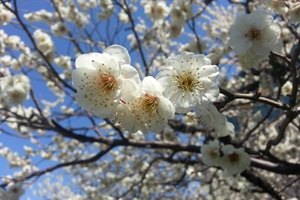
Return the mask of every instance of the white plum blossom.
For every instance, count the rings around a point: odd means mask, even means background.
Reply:
[[[9,200],[19,200],[19,199],[25,192],[25,191],[22,187],[22,183],[18,182],[16,183],[9,183],[7,189],[6,194]]]
[[[201,105],[201,101],[215,101],[219,94],[219,89],[216,83],[215,83],[219,70],[217,66],[211,64],[211,60],[201,54],[197,55],[193,53],[184,51],[179,55],[168,58],[167,63],[167,68],[159,73],[156,77],[160,84],[161,84],[164,91],[163,93],[174,105],[177,113],[186,113],[192,110],[196,106]]]
[[[66,24],[62,22],[58,22],[52,25],[51,26],[51,31],[54,35],[58,36],[62,36],[66,34],[68,32],[68,28]]]
[[[10,35],[7,41],[7,45],[11,48],[17,50],[21,47],[24,46],[24,43],[19,36],[15,35],[11,35],[11,37]]]
[[[47,58],[52,59],[54,54],[54,45],[52,40],[50,36],[39,29],[38,29],[33,33],[33,37],[39,50],[44,54]]]
[[[220,162],[221,155],[220,154],[220,143],[216,140],[212,141],[208,141],[210,142],[207,144],[202,145],[201,148],[202,161],[205,165],[212,166],[220,166],[221,163]]]
[[[231,145],[226,145],[222,147],[223,156],[221,159],[221,167],[225,170],[228,175],[238,174],[242,172],[247,168],[250,166],[251,160],[249,154],[246,153],[243,148],[236,149]]]
[[[4,5],[0,4],[0,26],[5,25],[10,22],[12,22],[10,21],[14,18],[14,14],[10,11],[7,9],[6,9]],[[10,8],[11,8],[11,4],[7,2],[6,1],[6,5]]]
[[[54,63],[63,68],[64,69],[71,69],[71,57],[67,56],[58,56],[60,57],[56,57],[54,60]]]
[[[217,108],[210,102],[203,102],[201,106],[197,107],[196,112],[196,118],[198,118],[199,122],[202,123],[207,131],[210,131],[210,135],[214,137],[223,137],[228,135],[234,132],[234,126],[232,123],[228,122],[225,116],[217,110]]]
[[[184,25],[186,20],[187,20],[192,17],[193,13],[192,10],[192,6],[190,2],[185,0],[174,0],[171,6],[171,19],[173,24]]]
[[[29,79],[26,75],[20,74],[22,75],[17,75],[4,77],[0,79],[0,89],[5,105],[18,104],[20,104],[28,98],[30,89],[30,83]]]
[[[114,5],[112,1],[110,0],[101,0],[100,2],[100,6],[102,10],[102,11],[98,16],[99,19],[104,20],[110,18],[111,14],[112,15],[114,11]]]
[[[273,22],[273,17],[265,12],[257,10],[249,14],[243,14],[237,17],[234,22],[229,31],[230,37],[229,44],[240,58],[247,59],[242,57],[245,55],[248,57],[252,56],[251,60],[261,59],[265,59],[269,55],[270,51],[275,48],[280,36],[280,28],[277,24]]]
[[[78,91],[75,95],[75,99],[82,107],[100,117],[109,117],[113,115],[115,110],[119,103],[119,98],[121,97],[122,91],[126,93],[134,92],[138,86],[140,81],[139,78],[138,73],[133,67],[129,65],[130,59],[127,50],[122,47],[114,44],[112,47],[108,47],[103,53],[93,53],[80,55],[76,60],[75,64],[76,68],[72,73],[73,84]]]
[[[52,23],[53,13],[45,10],[46,9],[42,9],[40,10],[35,12],[25,13],[24,16],[25,19],[31,22],[38,22],[42,21],[48,23],[46,24],[50,24]]]
[[[167,35],[168,38],[178,38],[184,30],[184,27],[183,29],[182,25],[174,23],[171,23],[169,29],[169,31]]]
[[[167,6],[165,1],[146,1],[145,6],[144,4],[145,13],[152,21],[156,21],[163,20],[168,16],[169,12],[169,8]]]
[[[132,97],[127,97],[128,101],[124,101],[123,107],[119,107],[119,121],[124,128],[131,132],[136,132],[139,130],[146,134],[148,131],[157,132],[161,132],[164,128],[169,119],[173,118],[175,113],[175,109],[172,103],[166,98],[162,94],[163,90],[159,83],[152,76],[148,76],[143,79],[141,88],[140,93],[133,97],[132,94],[127,94]],[[125,93],[123,98],[126,98]]]

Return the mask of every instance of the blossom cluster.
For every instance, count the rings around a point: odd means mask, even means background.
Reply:
[[[30,86],[30,82],[28,77],[26,75],[20,74],[22,75],[15,75],[7,76],[0,78],[0,89],[1,95],[0,100],[0,104],[5,107],[15,104],[20,104],[24,101],[29,97]]]
[[[148,76],[141,80],[137,71],[134,67],[130,65],[131,59],[127,51],[124,47],[117,45],[112,45],[104,50],[102,54],[98,53],[82,54],[76,60],[76,68],[72,74],[73,84],[78,91],[75,95],[75,99],[82,107],[88,111],[93,112],[96,116],[104,118],[112,118],[114,122],[130,132],[134,132],[141,131],[145,133],[149,131],[156,132],[161,132],[164,128],[168,121],[174,117],[175,113],[184,114],[193,111],[202,124],[217,137],[226,136],[233,131],[233,125],[227,121],[225,116],[220,113],[214,106],[212,102],[216,101],[219,95],[219,90],[216,81],[219,70],[216,65],[212,65],[211,60],[202,54],[198,55],[184,51],[180,54],[167,59],[167,64],[166,68],[157,74],[156,77]]]
[[[236,149],[231,145],[224,145],[222,146],[219,142],[215,140],[216,141],[211,141],[207,144],[202,145],[201,150],[203,163],[209,166],[215,166],[220,167],[224,169],[228,175],[231,175],[240,173],[245,170],[249,166],[251,162],[250,157],[244,150],[243,148]]]
[[[3,25],[5,25],[11,21],[14,17],[13,13],[12,13],[2,5],[0,3],[0,26]],[[8,2],[7,5],[10,9],[11,5],[10,2],[9,4]]]
[[[197,121],[205,127],[208,132],[214,137],[223,137],[228,135],[234,131],[234,126],[218,110],[212,103],[217,100],[219,94],[219,90],[216,81],[219,71],[217,65],[212,65],[211,60],[202,54],[198,55],[184,51],[180,54],[167,59],[167,66],[154,77],[146,76],[142,81],[137,71],[134,67],[130,65],[131,59],[128,52],[124,47],[117,45],[112,45],[107,48],[101,53],[95,53],[83,54],[78,57],[75,62],[76,68],[72,74],[73,84],[77,90],[75,96],[75,100],[86,110],[93,113],[97,116],[103,118],[112,118],[115,123],[126,130],[132,133],[140,131],[144,133],[150,131],[159,133],[163,131],[169,119],[172,119],[176,113],[181,114],[190,114],[192,111]],[[239,151],[228,145],[222,148],[224,156],[222,158],[223,162],[222,166],[230,175],[244,170],[250,164],[244,160],[250,157],[240,149]],[[217,151],[213,144],[209,146],[203,145],[203,158],[205,164],[219,166],[221,165],[219,153],[218,161],[213,161],[212,151]]]
[[[183,31],[183,26],[185,25],[186,21],[190,19],[191,18],[193,14],[192,7],[190,3],[190,2],[183,0],[174,0],[172,4],[169,6],[167,6],[165,1],[144,1],[143,3],[144,5],[145,13],[156,25],[161,24],[162,24],[169,14],[171,18],[171,22],[169,28],[169,32],[168,36],[172,38],[178,38],[181,34]]]

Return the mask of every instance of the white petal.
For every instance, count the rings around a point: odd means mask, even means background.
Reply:
[[[259,29],[263,29],[265,27],[269,26],[273,21],[273,17],[270,15],[262,11],[257,10],[253,12],[250,15],[249,20],[251,24],[255,25],[255,27]]]
[[[206,88],[204,96],[208,99],[206,100],[212,101],[210,102],[216,101],[219,95],[219,90],[218,86],[214,83],[207,79],[201,79],[201,81],[205,82]]]
[[[99,53],[90,53],[88,54],[83,54],[76,58],[75,64],[76,68],[94,68],[93,63],[92,65],[92,60],[98,60],[100,56],[101,59],[101,54]]]
[[[118,45],[113,45],[108,47],[102,52],[105,53],[106,53],[114,57],[120,65],[125,64],[129,64],[131,63],[131,59],[129,54],[127,50],[127,49],[122,46]]]
[[[213,82],[215,82],[217,77],[219,73],[219,68],[215,65],[206,65],[202,66],[199,70],[201,79],[202,78],[207,78]]]
[[[92,81],[90,80],[96,81],[97,79],[98,72],[94,69],[96,68],[78,68],[72,71],[72,84],[78,89],[79,86],[84,85],[88,82]]]
[[[161,86],[158,81],[154,78],[150,76],[148,76],[144,78],[142,82],[143,91],[146,93],[151,94],[155,96],[159,96],[163,94],[162,93],[163,90]]]

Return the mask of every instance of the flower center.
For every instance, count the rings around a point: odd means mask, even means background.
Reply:
[[[219,156],[218,150],[214,149],[213,149],[209,152],[209,156],[214,159],[218,158]]]
[[[189,75],[185,75],[183,76],[176,76],[175,78],[178,84],[178,88],[182,90],[192,92],[194,90],[198,83],[198,81],[193,78],[193,77]]]
[[[114,77],[110,75],[105,73],[106,74],[101,74],[100,77],[100,87],[105,91],[109,93],[112,92],[114,92],[117,86],[117,82],[115,78]]]
[[[162,7],[158,7],[157,10],[158,15],[162,15],[163,13],[163,8]]]
[[[255,27],[251,27],[245,35],[245,37],[249,39],[250,41],[259,40],[261,37],[261,30]]]
[[[18,91],[14,91],[12,94],[13,99],[14,98],[18,98],[20,95]]]
[[[229,159],[231,163],[238,163],[240,159],[238,154],[237,153],[233,153],[229,155]]]
[[[145,94],[143,99],[142,100],[142,109],[148,112],[152,117],[155,113],[156,114],[158,104],[158,100],[157,97],[153,97],[152,95],[146,94]]]

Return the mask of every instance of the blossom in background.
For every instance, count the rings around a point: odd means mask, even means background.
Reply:
[[[237,17],[234,22],[230,29],[229,33],[230,37],[229,44],[240,58],[247,59],[242,57],[247,54],[248,59],[254,60],[251,64],[256,64],[254,61],[264,59],[269,55],[270,51],[274,49],[280,37],[280,28],[277,24],[273,22],[273,17],[270,15],[262,11],[255,11],[250,14],[243,14]],[[245,67],[251,67],[250,65]],[[242,63],[247,63],[246,61]]]
[[[68,33],[68,28],[66,24],[62,22],[58,22],[52,25],[51,26],[51,31],[54,35],[58,36],[62,36]]]
[[[101,0],[100,3],[101,11],[102,11],[98,16],[99,19],[104,20],[109,19],[113,13],[114,11],[114,5],[112,1],[110,0]]]
[[[201,105],[201,101],[215,101],[219,94],[219,89],[215,82],[219,71],[218,67],[216,65],[212,65],[210,59],[201,54],[200,55],[196,55],[192,53],[184,51],[179,55],[168,58],[167,63],[167,68],[159,73],[156,78],[162,86],[164,96],[168,98],[174,105],[177,113],[186,113],[192,110],[196,106]]]
[[[142,86],[139,94],[134,97],[128,93],[126,94],[131,96],[129,98],[124,94],[124,98],[131,99],[130,101],[125,101],[122,108],[119,107],[119,121],[124,128],[131,132],[135,132],[139,130],[145,133],[149,131],[157,132],[161,132],[163,130],[169,119],[173,118],[175,114],[175,109],[172,103],[166,98],[162,94],[162,88],[158,82],[152,77],[149,76],[144,78],[142,82]],[[120,113],[122,115],[120,118]]]
[[[114,45],[109,47],[101,53],[81,54],[76,60],[75,64],[76,68],[72,73],[73,84],[78,91],[75,95],[75,99],[82,107],[100,117],[109,117],[113,115],[115,110],[119,103],[119,100],[123,91],[126,93],[133,93],[140,83],[138,72],[130,64],[130,58],[126,49],[118,45]]]
[[[215,140],[216,141],[209,141],[209,143],[201,146],[202,161],[205,165],[212,166],[219,166],[221,165],[220,160],[221,157],[220,152],[220,144],[219,142]]]
[[[288,9],[288,8],[285,4],[284,0],[271,0],[273,1],[267,0],[259,0],[259,2],[266,5],[267,7],[268,8],[274,12],[281,15],[285,15],[287,13]]]
[[[167,6],[165,1],[146,1],[144,6],[145,12],[145,13],[152,21],[157,22],[158,22],[165,19],[168,16],[169,12],[169,8]]]
[[[171,19],[173,24],[176,24],[182,26],[185,24],[186,20],[187,20],[192,17],[193,14],[192,9],[192,5],[189,1],[183,0],[174,0],[171,6]]]
[[[180,52],[185,51],[196,53],[200,53],[200,54],[204,52],[207,47],[207,46],[204,41],[200,39],[198,40],[195,38],[194,38],[187,44],[183,44],[180,48]]]
[[[54,60],[54,63],[63,68],[63,69],[67,69],[67,70],[71,69],[71,57],[67,56],[58,56],[60,57],[56,57]]]
[[[19,183],[9,183],[7,189],[6,194],[9,200],[19,200],[19,199],[25,192],[25,191],[22,187],[22,183],[18,182]]]
[[[251,160],[249,155],[245,152],[243,148],[236,149],[231,145],[226,145],[222,147],[223,156],[221,159],[221,167],[225,170],[227,174],[231,175],[236,174],[238,174],[242,172],[247,168],[250,166]]]
[[[300,2],[295,2],[297,3],[292,4],[291,7],[290,6],[288,13],[289,11],[290,21],[293,23],[299,23],[300,21]]]
[[[181,26],[183,25],[179,25],[175,23],[171,23],[169,29],[169,31],[167,35],[168,38],[178,38],[184,30],[185,29]]]
[[[217,110],[217,108],[210,102],[203,102],[201,106],[197,107],[195,112],[199,122],[204,125],[205,129],[208,131],[210,131],[210,135],[214,137],[223,137],[229,135],[229,134],[234,132],[234,126],[232,123],[228,122],[225,116]]]
[[[38,29],[33,33],[33,37],[36,43],[37,47],[48,59],[52,60],[52,59],[54,55],[54,45],[52,40],[50,36],[47,34],[43,32],[39,29]]]
[[[1,102],[5,105],[20,104],[28,98],[30,89],[30,82],[28,77],[22,74],[18,75],[3,77],[0,80],[0,89],[3,102]]]
[[[15,17],[13,13],[7,9],[5,8],[6,7],[0,4],[0,26],[5,25],[10,22],[11,22],[11,20]],[[11,4],[7,2],[5,4],[10,8],[11,8]]]

